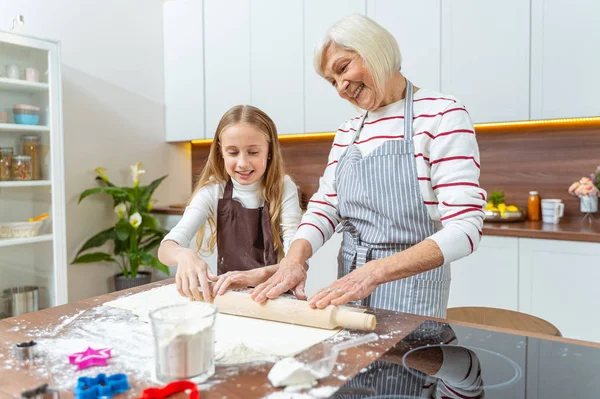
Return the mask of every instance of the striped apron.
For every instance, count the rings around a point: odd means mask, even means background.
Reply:
[[[354,143],[358,139],[367,115],[365,115],[350,144],[339,160],[335,178],[337,186],[339,212],[342,220],[335,231],[343,232],[343,241],[338,258],[338,276],[343,277],[371,260],[387,257],[409,248],[434,234],[437,230],[427,211],[419,186],[413,138],[413,85],[407,80],[404,114],[404,139],[387,141],[364,157]],[[361,305],[433,317],[445,317],[450,285],[450,265],[446,264],[429,271],[403,279],[382,284],[367,298],[361,301]]]

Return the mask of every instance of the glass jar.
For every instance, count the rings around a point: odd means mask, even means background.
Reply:
[[[537,191],[530,191],[528,199],[528,213],[527,211],[528,220],[533,221],[539,221],[541,218],[541,203],[539,195]]]
[[[36,180],[40,179],[39,149],[40,136],[24,136],[21,138],[22,146],[22,154],[31,157],[31,179]]]
[[[13,156],[12,169],[12,176],[13,180],[32,180],[32,165],[30,156],[23,155]]]
[[[6,181],[11,180],[11,174],[13,158],[13,153],[14,151],[12,147],[0,147],[0,181]]]

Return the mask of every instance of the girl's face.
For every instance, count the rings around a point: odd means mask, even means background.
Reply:
[[[374,82],[371,74],[359,55],[355,52],[347,50],[332,42],[325,50],[323,56],[321,65],[324,76],[336,89],[340,97],[365,110],[372,111],[379,107],[383,99],[377,94]]]
[[[220,140],[222,157],[223,157],[226,170],[230,177],[242,185],[249,185],[261,180],[266,171],[269,154],[269,143],[264,133],[252,125],[244,122],[242,122],[225,128],[221,133]]]

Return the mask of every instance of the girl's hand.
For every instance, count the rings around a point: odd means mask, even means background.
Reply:
[[[378,278],[377,266],[373,261],[368,263],[356,269],[347,275],[337,280],[330,286],[322,289],[308,299],[310,307],[322,309],[331,304],[337,306],[343,305],[349,302],[363,299],[367,297],[379,286],[380,282]]]
[[[191,249],[185,249],[178,252],[177,259],[176,286],[180,295],[196,300],[202,300],[199,289],[199,285],[202,290],[202,295],[205,302],[211,302],[211,293],[209,281],[217,279],[211,272],[207,264]]]
[[[265,302],[268,299],[272,299],[277,297],[289,290],[292,290],[298,299],[307,299],[304,290],[308,267],[306,263],[285,257],[278,265],[277,271],[266,281],[249,291],[252,299],[259,303]]]
[[[217,281],[213,286],[212,294],[215,296],[224,294],[228,288],[236,289],[248,287],[255,287],[259,284],[264,282],[276,272],[278,268],[278,264],[270,266],[262,267],[247,271],[236,271],[228,272],[219,276]]]

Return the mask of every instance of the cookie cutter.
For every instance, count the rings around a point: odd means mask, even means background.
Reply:
[[[106,398],[108,399],[117,394],[127,391],[130,387],[126,374],[116,374],[109,376],[102,373],[93,378],[87,377],[82,377],[78,378],[77,385],[74,389],[73,392],[76,399],[95,399]]]
[[[139,399],[163,399],[167,398],[172,395],[179,393],[188,393],[188,399],[200,399],[200,395],[197,386],[194,382],[186,380],[172,382],[161,388],[154,387],[148,388],[143,390],[142,395]]]
[[[21,399],[59,399],[60,397],[59,391],[49,388],[49,384],[45,383],[33,389],[25,391],[21,393]]]
[[[33,341],[23,342],[15,345],[15,352],[17,359],[22,361],[25,360],[30,360],[37,356],[37,342]]]
[[[93,366],[106,366],[108,360],[111,356],[111,348],[104,348],[96,350],[90,347],[88,347],[85,351],[76,353],[69,355],[69,360],[70,364],[77,365],[79,370],[81,370]]]

